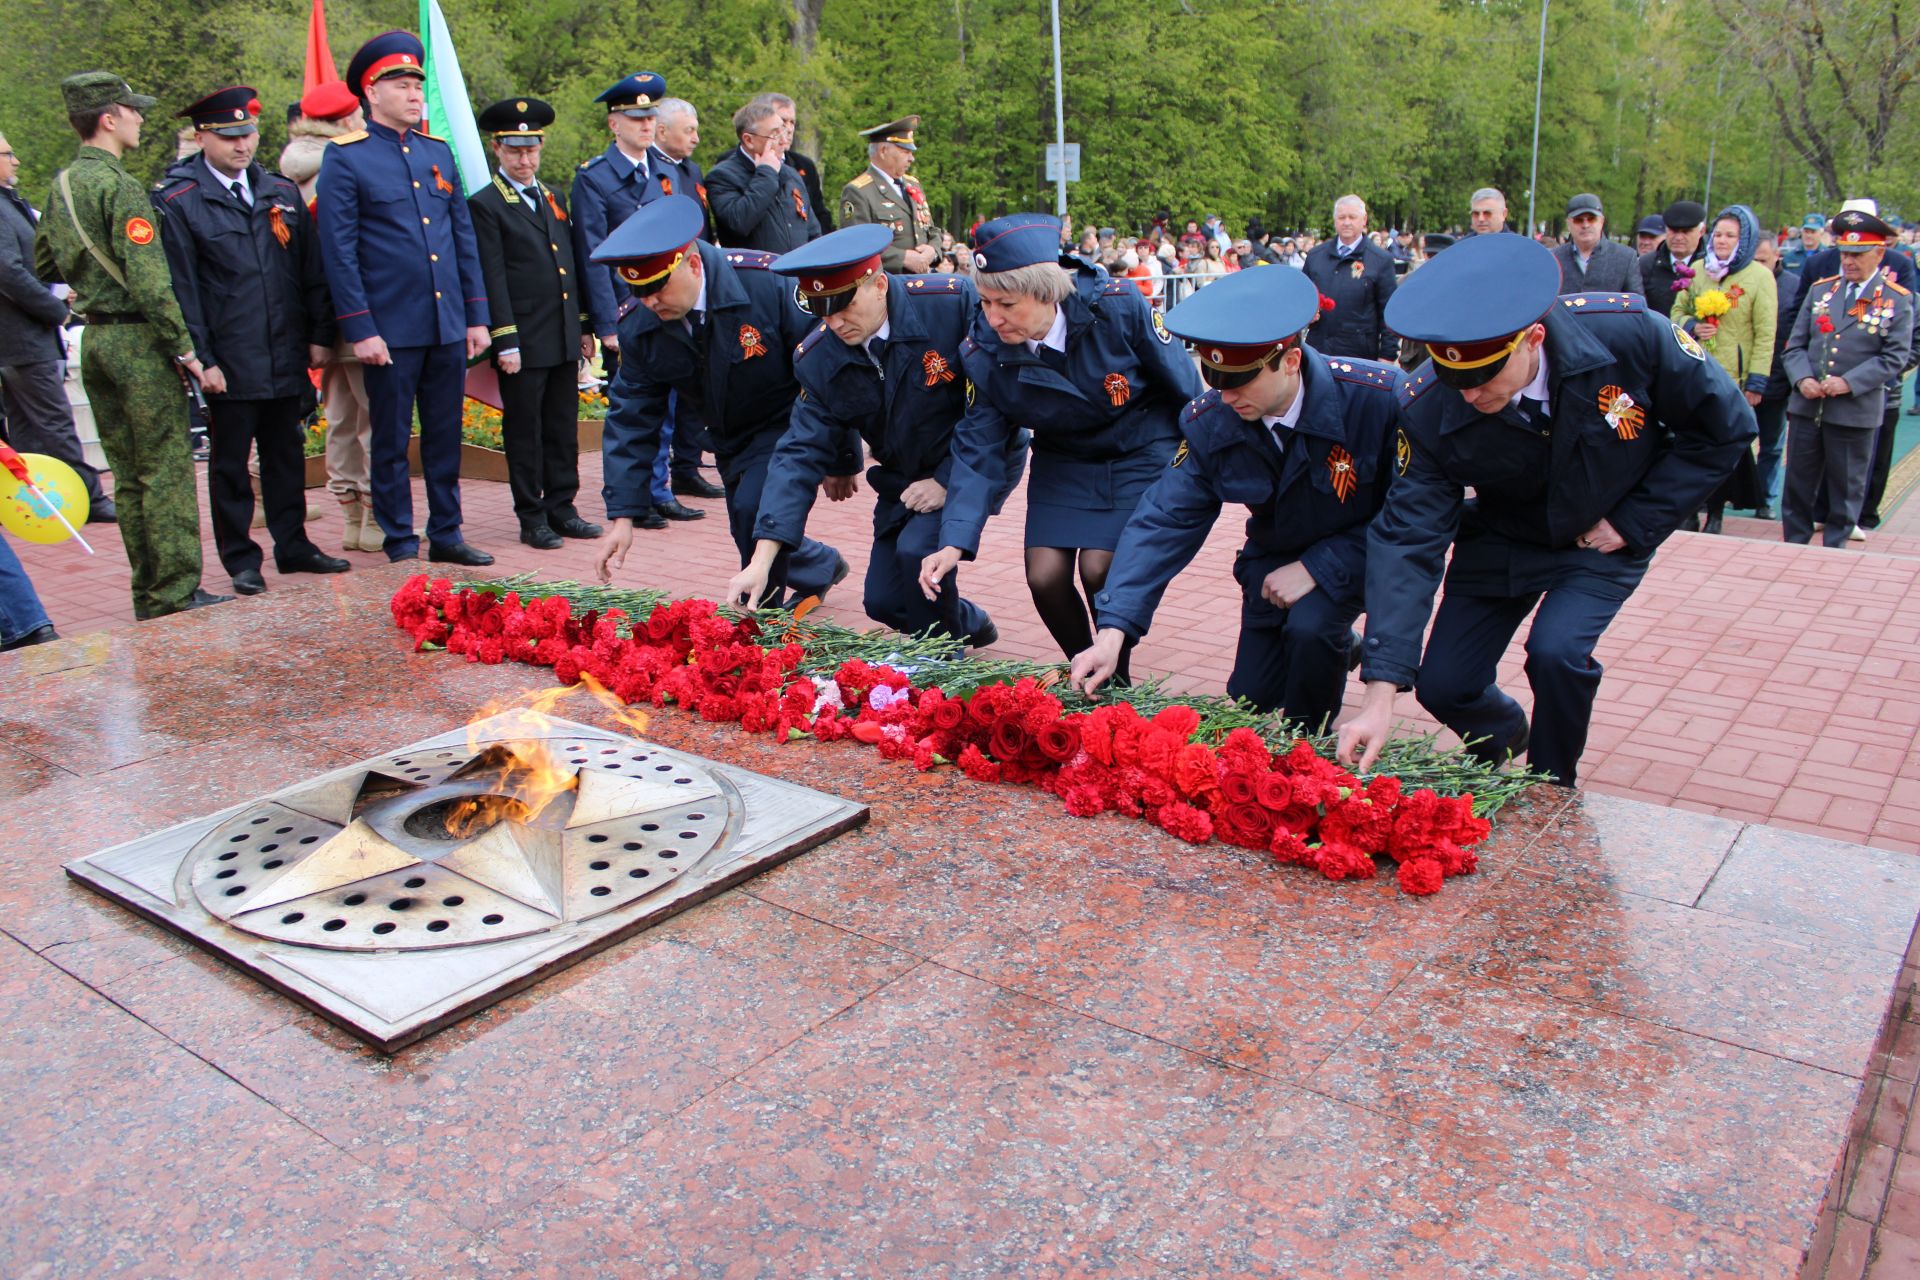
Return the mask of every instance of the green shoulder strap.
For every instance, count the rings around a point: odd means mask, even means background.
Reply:
[[[123,288],[128,288],[125,276],[118,268],[99,248],[85,230],[77,216],[71,191],[68,171],[63,169],[57,176],[58,185],[68,217],[83,246],[110,277]]]

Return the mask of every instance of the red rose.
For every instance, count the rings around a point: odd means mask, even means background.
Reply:
[[[1240,847],[1262,851],[1269,850],[1271,839],[1271,815],[1258,804],[1229,805],[1217,826],[1218,832],[1223,840]]]
[[[1256,782],[1256,793],[1259,804],[1277,813],[1284,812],[1292,803],[1293,791],[1291,782],[1286,775],[1270,772],[1259,776]]]
[[[1231,805],[1241,805],[1258,803],[1257,783],[1254,777],[1248,773],[1234,769],[1230,769],[1220,775],[1219,788],[1224,799]]]
[[[1398,866],[1398,886],[1407,894],[1421,896],[1437,893],[1443,885],[1444,873],[1441,864],[1432,857],[1411,858]]]
[[[1008,715],[995,722],[989,738],[988,750],[996,758],[1002,761],[1018,760],[1029,745],[1029,735],[1016,715]]]
[[[1039,750],[1050,762],[1064,763],[1072,759],[1079,749],[1081,732],[1077,726],[1063,720],[1056,720],[1040,731],[1033,741]]]
[[[948,699],[943,701],[933,708],[931,719],[934,728],[948,731],[957,730],[966,718],[966,709],[964,704],[957,700]]]

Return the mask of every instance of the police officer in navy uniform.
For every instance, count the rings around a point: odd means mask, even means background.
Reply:
[[[1431,359],[1404,384],[1396,479],[1368,542],[1363,709],[1341,728],[1341,758],[1370,768],[1389,734],[1395,691],[1414,685],[1422,705],[1482,759],[1498,762],[1529,749],[1531,767],[1572,786],[1603,669],[1592,654],[1601,634],[1644,575],[1656,548],[1729,473],[1757,433],[1753,412],[1731,378],[1687,335],[1630,293],[1555,296],[1561,281],[1552,253],[1526,237],[1498,235],[1463,241],[1409,276],[1387,310],[1393,330],[1426,343]],[[1538,604],[1526,643],[1526,671],[1534,696],[1533,720],[1495,684],[1497,665],[1514,633]],[[1422,658],[1421,640],[1445,566],[1446,588]]]
[[[1126,641],[1144,637],[1167,584],[1197,555],[1226,501],[1247,506],[1246,537],[1232,570],[1243,592],[1241,631],[1228,691],[1264,711],[1280,710],[1309,730],[1318,731],[1338,713],[1350,661],[1351,627],[1363,604],[1367,527],[1385,502],[1394,467],[1402,374],[1394,365],[1320,354],[1302,341],[1320,306],[1316,288],[1298,271],[1245,270],[1200,290],[1166,315],[1167,328],[1193,344],[1210,390],[1190,403],[1180,415],[1184,440],[1170,465],[1137,505],[1120,541],[1106,586],[1096,598],[1096,643],[1073,659],[1072,680],[1091,694],[1112,675]]]
[[[992,220],[977,229],[973,260],[983,308],[959,354],[968,386],[968,410],[955,432],[955,459],[942,518],[941,548],[922,564],[920,586],[930,600],[957,563],[976,554],[985,523],[1008,481],[1009,447],[1022,427],[1032,431],[1032,469],[1028,486],[1025,565],[1030,593],[1045,625],[1068,659],[1094,640],[1088,604],[1104,586],[1120,536],[1141,496],[1165,468],[1179,441],[1179,411],[1202,390],[1192,361],[1154,314],[1132,280],[1114,280],[1061,253],[1061,222],[1050,215],[1026,212]],[[1123,654],[1118,678],[1125,679],[1127,654]]]
[[[255,503],[247,456],[257,444],[260,461],[260,491],[280,573],[338,573],[350,570],[348,560],[323,554],[307,535],[302,422],[316,401],[308,370],[322,364],[333,346],[334,322],[315,231],[295,183],[255,163],[260,104],[251,86],[234,86],[206,96],[178,114],[192,121],[202,149],[174,165],[154,198],[176,299],[204,366],[201,383],[209,404],[211,454],[208,481],[215,548],[239,595],[265,592],[261,550],[249,534]]]
[[[538,549],[559,549],[563,538],[598,538],[604,529],[581,519],[574,503],[578,490],[578,361],[591,353],[591,332],[582,341],[587,305],[573,252],[567,210],[559,193],[541,184],[537,175],[547,126],[556,118],[552,106],[535,98],[496,101],[481,112],[477,126],[491,137],[498,167],[488,183],[468,199],[491,313],[492,357],[498,371],[509,482],[522,542]]]
[[[613,523],[596,560],[602,581],[611,581],[611,568],[624,564],[636,519],[648,515],[650,474],[670,393],[702,414],[725,485],[729,526],[743,566],[748,562],[769,458],[786,427],[798,389],[792,363],[797,346],[813,326],[813,316],[796,299],[786,282],[766,271],[774,255],[741,250],[723,251],[698,240],[702,212],[696,199],[676,194],[651,203],[628,218],[601,246],[594,261],[614,266],[633,294],[619,327],[625,358],[612,388],[603,449],[606,506]],[[821,595],[847,575],[848,565],[837,551],[811,539],[802,539],[787,561],[786,580],[798,596]],[[835,473],[850,487],[859,459],[850,455]]]
[[[755,529],[757,542],[752,561],[728,586],[728,598],[756,603],[776,575],[779,553],[800,542],[816,490],[842,463],[849,431],[863,439],[874,464],[866,473],[876,495],[873,548],[865,585],[864,609],[874,619],[910,635],[934,630],[977,648],[993,643],[998,633],[985,610],[958,595],[955,572],[942,581],[937,601],[929,602],[916,587],[921,561],[936,549],[950,472],[952,428],[966,410],[958,354],[977,310],[977,295],[968,281],[952,274],[888,279],[883,260],[894,233],[885,225],[861,224],[844,228],[777,259],[771,270],[793,281],[797,299],[823,320],[801,343],[793,364],[801,387],[788,428],[770,463]],[[1007,468],[1009,490],[1024,470],[1024,433]]]
[[[583,266],[591,329],[603,348],[603,366],[610,384],[616,376],[620,357],[617,328],[620,305],[631,296],[614,272],[592,264],[592,256],[607,236],[638,208],[675,191],[688,195],[684,172],[655,146],[659,108],[668,91],[664,78],[653,72],[637,72],[609,87],[594,99],[606,105],[608,126],[613,138],[603,153],[582,163],[574,178],[571,207],[574,256]],[[683,421],[677,405],[671,405],[663,427],[663,442],[652,483],[652,509],[640,525],[647,528],[664,528],[667,521],[701,519],[706,513],[677,502],[675,494],[717,498],[723,491],[700,475],[701,450],[698,420]]]
[[[452,150],[447,143],[418,129],[424,110],[421,42],[409,32],[391,30],[366,42],[349,63],[347,83],[367,105],[367,128],[333,138],[318,176],[316,207],[322,255],[341,332],[364,367],[371,420],[371,491],[385,551],[393,561],[418,556],[407,455],[416,406],[420,425],[420,454],[429,505],[429,559],[474,566],[492,564],[492,557],[462,541],[458,474],[466,362],[487,350],[489,314],[474,235]]]

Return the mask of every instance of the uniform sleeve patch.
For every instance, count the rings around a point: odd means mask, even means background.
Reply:
[[[1703,350],[1694,337],[1679,326],[1670,324],[1676,343],[1682,351],[1697,361],[1703,361],[1705,357]]]
[[[125,232],[129,241],[136,245],[144,246],[152,243],[155,237],[155,230],[151,222],[145,218],[135,216],[127,222]]]
[[[1411,443],[1403,427],[1396,430],[1395,462],[1397,474],[1405,477],[1410,466],[1412,454]]]
[[[1167,328],[1162,313],[1155,311],[1152,316],[1152,323],[1156,338],[1163,344],[1170,344],[1173,337]]]
[[[1183,438],[1171,460],[1170,465],[1174,469],[1180,467],[1190,454],[1190,447],[1188,441]]]
[[[965,404],[969,408],[974,406],[976,398],[976,388],[975,383],[970,379],[965,380]]]

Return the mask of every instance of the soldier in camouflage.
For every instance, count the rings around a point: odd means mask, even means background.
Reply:
[[[202,564],[199,517],[182,374],[197,378],[202,370],[175,298],[148,191],[121,164],[121,155],[139,144],[142,119],[158,100],[134,93],[123,79],[105,71],[69,76],[61,87],[70,122],[83,140],[73,165],[59,176],[39,226],[35,246],[36,269],[44,280],[64,279],[72,288],[74,309],[88,324],[82,347],[82,377],[113,475],[118,518],[130,563],[135,616],[144,620],[232,599],[199,589]]]

